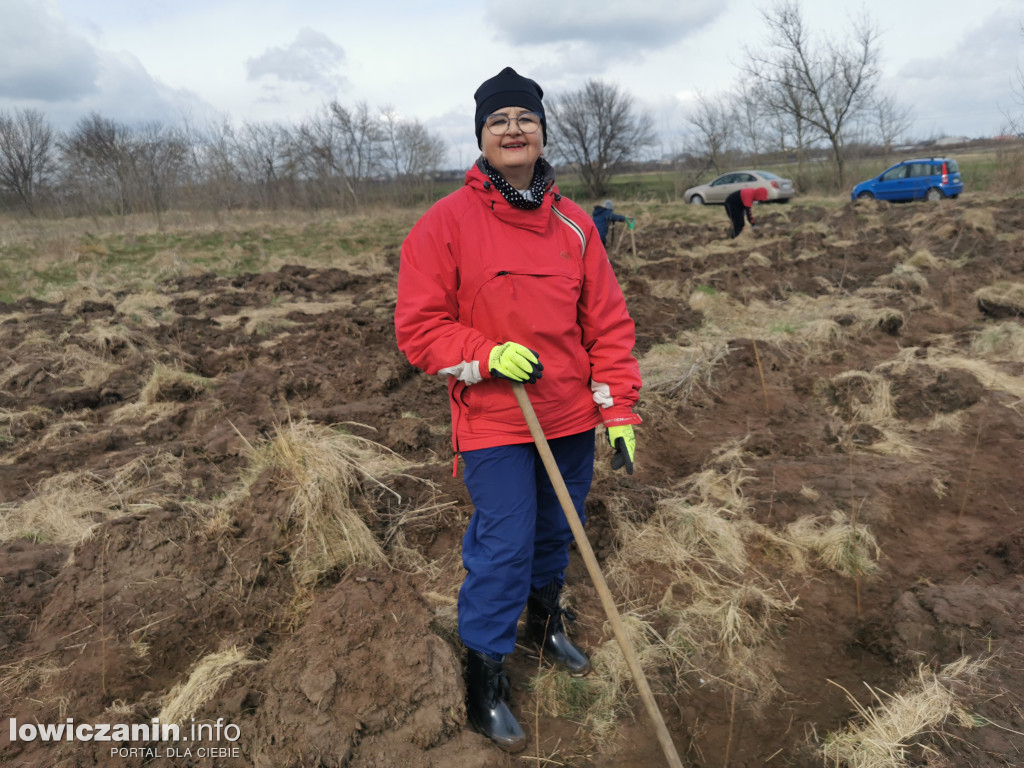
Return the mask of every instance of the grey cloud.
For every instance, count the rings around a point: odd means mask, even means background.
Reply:
[[[913,105],[915,118],[926,134],[944,132],[947,126],[963,125],[970,136],[990,135],[998,130],[1003,121],[1002,111],[1014,104],[1011,84],[1018,62],[1022,39],[1019,16],[1006,12],[995,14],[967,33],[932,59],[916,59],[905,64],[885,86],[900,94],[900,100]]]
[[[29,108],[41,108],[50,123],[57,129],[70,129],[82,117],[92,112],[126,124],[153,122],[176,124],[187,118],[193,122],[200,122],[217,117],[217,112],[212,106],[190,91],[171,88],[153,78],[137,59],[129,53],[114,54],[97,51],[96,89],[70,99],[53,101],[41,106],[35,98],[24,99],[0,97],[0,111]]]
[[[951,48],[947,45],[934,59],[916,59],[903,66],[897,76],[925,79],[947,80],[952,77],[972,81],[980,77],[1006,83],[1014,72],[1024,39],[1021,28],[1021,19],[1012,13],[992,15],[980,26],[971,30]]]
[[[89,42],[74,34],[60,17],[50,12],[45,3],[16,0],[0,0],[0,89],[0,99],[28,100],[51,102],[77,98],[96,91],[96,80],[100,67],[98,55]]]
[[[96,104],[94,110],[104,115],[131,123],[135,122],[158,121],[174,123],[187,116],[196,119],[211,116],[214,112],[213,107],[189,90],[171,88],[153,77],[135,56],[126,52],[118,54],[102,54],[102,70],[98,80],[103,95],[93,100]]]
[[[246,60],[247,78],[253,82],[272,75],[282,81],[303,84],[328,91],[335,90],[347,82],[339,70],[345,59],[345,50],[324,34],[308,28],[303,28],[292,43],[286,46],[269,48],[262,55]]]
[[[556,43],[572,43],[586,47],[600,47],[608,59],[629,59],[641,56],[645,51],[656,50],[676,43],[711,23],[726,10],[726,3],[716,0],[681,2],[677,0],[658,0],[621,6],[613,11],[596,6],[592,0],[564,0],[547,6],[543,15],[509,13],[509,5],[492,1],[487,4],[486,18],[502,41],[515,45],[546,45]]]

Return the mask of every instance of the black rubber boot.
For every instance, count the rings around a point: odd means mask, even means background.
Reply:
[[[531,590],[527,603],[526,637],[540,649],[544,659],[566,670],[574,677],[586,676],[592,669],[590,661],[584,652],[566,636],[563,621],[563,616],[574,619],[573,615],[559,606],[559,598],[561,585],[555,580],[540,590]]]
[[[466,684],[467,688],[467,714],[472,725],[481,733],[493,740],[501,749],[512,753],[520,751],[526,746],[526,738],[522,728],[507,705],[510,688],[510,683],[502,662],[467,648]]]

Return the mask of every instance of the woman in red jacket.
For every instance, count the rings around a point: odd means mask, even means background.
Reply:
[[[759,201],[765,201],[769,198],[767,188],[745,188],[734,192],[727,196],[724,202],[726,212],[729,217],[733,227],[731,237],[736,238],[742,231],[744,227],[744,214],[752,228],[756,228],[752,213],[752,207]]]
[[[395,322],[398,345],[414,366],[447,378],[455,453],[464,459],[466,485],[475,509],[463,539],[462,554],[466,575],[459,594],[459,634],[467,650],[467,713],[474,726],[509,752],[525,747],[525,734],[507,705],[509,685],[502,661],[514,650],[518,618],[527,607],[526,637],[542,649],[544,658],[579,676],[590,671],[588,656],[566,636],[560,599],[572,534],[509,383],[523,381],[581,519],[592,478],[596,427],[602,424],[616,450],[611,463],[632,473],[637,416],[633,411],[641,384],[638,362],[631,355],[636,337],[624,298],[592,220],[579,206],[558,194],[553,169],[543,157],[547,128],[540,85],[507,67],[476,90],[475,130],[482,154],[466,175],[464,186],[433,205],[411,230],[402,247]]]

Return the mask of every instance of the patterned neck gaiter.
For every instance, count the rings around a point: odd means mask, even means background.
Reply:
[[[530,210],[539,208],[542,204],[544,192],[546,172],[548,166],[547,162],[543,157],[539,157],[535,165],[533,177],[529,189],[532,200],[525,197],[502,177],[500,173],[489,164],[486,159],[482,159],[482,167],[496,187],[509,204],[520,209]]]

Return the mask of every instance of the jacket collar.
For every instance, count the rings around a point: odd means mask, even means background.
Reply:
[[[499,220],[524,229],[543,231],[546,227],[552,204],[560,198],[555,181],[555,170],[549,163],[544,163],[544,196],[540,208],[528,210],[512,207],[490,180],[483,168],[483,159],[482,154],[466,173],[465,185],[473,189]]]

